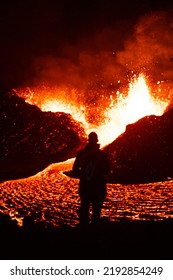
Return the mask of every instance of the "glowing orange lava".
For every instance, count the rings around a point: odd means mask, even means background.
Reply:
[[[101,142],[103,146],[113,141],[119,135],[124,132],[127,125],[135,122],[141,118],[148,115],[156,115],[158,116],[163,114],[165,109],[168,104],[164,101],[154,99],[151,95],[143,75],[139,75],[139,77],[135,78],[129,85],[128,95],[125,97],[123,97],[123,94],[119,93],[118,103],[115,104],[114,100],[112,100],[112,104],[105,114],[106,120],[107,120],[105,124],[99,127],[98,127],[97,131],[100,136]]]
[[[138,77],[134,77],[132,81],[129,84],[128,94],[124,95],[124,93],[117,92],[118,99],[116,101],[111,97],[110,107],[109,105],[104,112],[104,123],[97,125],[90,124],[86,119],[86,115],[85,113],[86,107],[78,102],[69,99],[68,94],[64,92],[59,97],[50,97],[49,93],[47,89],[47,94],[44,98],[36,100],[32,100],[34,92],[30,91],[25,94],[25,98],[26,102],[37,105],[42,111],[63,112],[71,114],[74,119],[83,123],[83,125],[87,134],[93,130],[98,133],[100,143],[102,147],[110,143],[117,138],[120,134],[124,132],[127,125],[135,122],[141,118],[148,115],[162,115],[164,111],[168,104],[168,102],[153,98],[148,87],[144,77],[141,73]],[[56,96],[56,94],[52,95]]]

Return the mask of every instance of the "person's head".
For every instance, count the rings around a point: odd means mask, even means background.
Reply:
[[[95,132],[91,132],[88,136],[88,142],[91,144],[96,144],[98,141],[98,137],[96,133]]]

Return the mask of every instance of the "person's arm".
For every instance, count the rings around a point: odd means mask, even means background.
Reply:
[[[79,159],[78,155],[77,155],[72,168],[73,172],[78,172],[79,170]]]
[[[81,166],[81,153],[80,151],[77,155],[73,165],[72,170],[74,173],[75,174],[79,177],[80,176]]]

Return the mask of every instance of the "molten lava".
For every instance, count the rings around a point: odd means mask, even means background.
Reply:
[[[104,111],[103,122],[100,124],[99,122],[95,124],[88,122],[86,115],[86,110],[89,111],[89,106],[86,106],[80,102],[77,98],[77,94],[75,90],[72,91],[75,92],[75,97],[73,101],[69,96],[67,92],[56,89],[54,90],[57,92],[49,94],[51,89],[45,88],[44,90],[44,94],[42,89],[37,88],[36,90],[27,89],[18,91],[17,94],[25,98],[26,102],[37,105],[42,111],[63,112],[71,114],[74,119],[83,123],[83,125],[87,134],[93,130],[98,133],[100,143],[102,147],[110,143],[117,138],[120,134],[124,132],[127,125],[135,122],[141,118],[148,115],[162,115],[164,111],[168,104],[168,101],[164,101],[160,99],[152,97],[144,76],[141,74],[137,77],[135,76],[129,84],[128,93],[126,94],[116,91],[117,100],[114,100],[111,94],[110,99],[109,105]],[[97,102],[97,107],[95,109],[95,118],[97,121],[97,115],[104,104],[100,104],[100,109]]]

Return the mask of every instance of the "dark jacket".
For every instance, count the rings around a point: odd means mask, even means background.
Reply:
[[[109,161],[107,156],[106,153],[99,149],[100,145],[96,144],[88,143],[84,149],[78,152],[76,159],[73,166],[73,172],[74,172],[79,175],[80,180],[79,187],[79,194],[81,198],[85,198],[104,199],[106,196],[106,185],[108,174],[109,176],[110,166]]]

